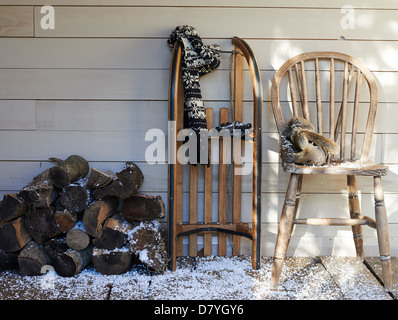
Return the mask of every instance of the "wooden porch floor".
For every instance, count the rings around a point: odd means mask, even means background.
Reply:
[[[174,272],[167,271],[164,275],[152,275],[144,270],[131,270],[125,274],[105,276],[89,268],[72,278],[63,278],[52,272],[36,277],[22,277],[15,272],[0,272],[0,300],[159,300],[201,300],[205,299],[262,300],[392,300],[398,298],[398,259],[393,257],[393,279],[394,287],[392,293],[386,293],[380,283],[381,271],[379,258],[366,258],[364,262],[352,257],[317,257],[316,259],[307,257],[291,257],[286,260],[278,291],[270,291],[269,286],[272,264],[272,259],[263,257],[261,270],[251,270],[250,258],[228,257],[195,258],[197,259],[181,258],[178,262],[178,269]]]

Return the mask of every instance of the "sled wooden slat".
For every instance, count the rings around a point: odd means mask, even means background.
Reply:
[[[363,245],[362,226],[376,227],[383,272],[383,278],[384,286],[388,291],[392,291],[391,263],[388,224],[381,178],[388,173],[388,167],[382,164],[376,163],[368,159],[373,132],[378,101],[376,80],[368,68],[360,62],[352,57],[345,54],[334,52],[310,52],[293,57],[284,63],[275,74],[271,89],[271,103],[276,124],[280,135],[284,132],[287,122],[295,115],[294,111],[290,113],[290,118],[284,119],[290,109],[282,105],[278,95],[280,91],[286,92],[285,83],[282,78],[287,77],[290,85],[290,74],[288,70],[293,67],[296,69],[298,84],[301,100],[302,116],[309,120],[308,102],[306,98],[306,91],[310,89],[311,96],[316,93],[316,108],[318,131],[322,135],[322,121],[321,96],[320,88],[329,87],[330,106],[329,117],[329,137],[339,144],[340,150],[340,159],[332,158],[330,162],[320,166],[303,165],[282,161],[283,170],[290,175],[280,220],[275,248],[270,289],[277,289],[289,241],[294,224],[333,226],[351,226],[357,257],[364,259]],[[347,175],[348,198],[350,219],[312,217],[304,219],[296,218],[298,210],[300,189],[304,174],[323,175],[323,180],[332,175]],[[362,215],[361,211],[356,180],[356,176],[365,176],[372,177],[374,182],[375,219]],[[315,86],[306,85],[304,63],[315,63]],[[357,138],[358,122],[360,118],[366,120],[366,126],[361,153],[357,151],[358,143]],[[330,68],[330,79],[322,79],[318,76],[320,60],[329,62]],[[369,92],[369,103],[359,104],[361,81],[366,81]],[[335,111],[336,77],[342,80],[341,97],[340,109]],[[349,101],[349,91],[355,81],[354,103]],[[343,74],[335,72],[336,64],[343,65]],[[330,81],[329,86],[321,86],[320,81]],[[346,134],[352,130],[351,138]],[[368,116],[360,117],[360,112]],[[352,121],[350,126],[348,119]]]
[[[224,156],[224,141],[220,136],[219,141],[219,166],[218,189],[219,187],[218,196],[218,220],[220,224],[227,224],[227,167],[226,160]],[[220,233],[218,235],[218,256],[226,256],[226,234]],[[223,107],[220,111],[220,124],[228,122],[228,109]]]
[[[198,166],[190,166],[190,175],[189,180],[190,178],[189,191],[189,224],[197,223],[198,219]],[[197,255],[197,234],[191,234],[189,241],[189,256],[193,257]]]
[[[244,61],[249,66],[253,89],[253,155],[251,176],[253,183],[252,219],[251,223],[241,221],[242,176],[235,173],[235,169],[241,169],[240,162],[231,164],[234,173],[231,181],[228,182],[227,163],[223,151],[225,143],[230,142],[230,146],[225,146],[230,151],[232,160],[236,157],[242,157],[241,150],[233,150],[233,139],[223,139],[221,134],[218,138],[219,158],[217,179],[212,179],[215,173],[213,163],[192,165],[188,164],[189,170],[183,170],[183,165],[177,162],[177,151],[183,142],[175,140],[178,133],[183,127],[184,105],[184,89],[182,84],[181,63],[181,45],[177,42],[173,47],[170,72],[169,99],[169,120],[172,124],[175,120],[175,128],[170,124],[169,137],[168,194],[168,219],[170,270],[176,270],[176,257],[184,255],[184,243],[188,240],[189,244],[188,251],[189,256],[197,256],[201,245],[198,234],[203,236],[203,255],[208,256],[215,253],[212,242],[213,234],[218,234],[218,255],[222,256],[227,254],[227,235],[232,235],[233,247],[239,250],[241,237],[245,237],[252,240],[252,267],[259,270],[260,264],[261,190],[262,103],[263,99],[260,72],[252,51],[246,42],[236,36],[232,41],[235,48],[233,52],[235,59],[233,74],[234,92],[233,98],[234,104],[229,120],[229,110],[221,107],[219,120],[220,124],[230,121],[242,121],[243,105],[243,73]],[[187,178],[182,175],[189,173],[189,205],[183,205],[182,195],[182,184]],[[206,108],[206,118],[208,129],[214,128],[212,108]],[[202,197],[198,197],[198,181],[202,180],[202,173],[204,182],[203,205],[199,202]],[[227,198],[228,183],[232,184],[232,198]],[[213,188],[213,180],[218,182],[218,197]],[[209,140],[209,160],[212,161],[211,146],[211,136]],[[203,208],[203,221],[200,213],[198,208]],[[218,198],[218,203],[214,203],[213,198]],[[189,212],[183,212],[183,208],[187,208]],[[217,210],[217,215],[212,214]],[[243,143],[240,139],[237,143]]]
[[[212,222],[212,195],[213,187],[212,189],[213,173],[213,165],[210,160],[212,157],[211,144],[209,139],[208,146],[209,146],[208,150],[209,158],[210,163],[209,166],[204,165],[204,225]],[[204,253],[203,251],[204,256],[210,256],[212,253],[212,234],[205,234],[203,242],[204,242]],[[213,109],[209,108],[206,108],[206,118],[208,130],[213,129]]]

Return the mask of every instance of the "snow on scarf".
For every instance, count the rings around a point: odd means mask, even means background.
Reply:
[[[172,50],[176,41],[179,41],[182,45],[182,69],[184,88],[184,127],[192,129],[197,134],[197,154],[198,164],[200,157],[200,131],[207,128],[204,104],[202,97],[199,79],[202,76],[210,72],[219,66],[221,61],[220,46],[215,44],[211,45],[204,45],[195,28],[191,26],[184,25],[176,27],[167,41]]]

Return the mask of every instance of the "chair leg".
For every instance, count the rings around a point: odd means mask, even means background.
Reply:
[[[356,180],[354,175],[348,175],[347,178],[348,196],[350,216],[351,219],[355,219],[359,218],[360,212],[360,205],[357,190],[357,185]],[[352,229],[356,252],[357,257],[363,259],[363,246],[362,225],[353,225]]]
[[[277,239],[275,249],[273,265],[271,278],[270,289],[275,290],[277,289],[282,269],[285,256],[293,227],[293,221],[295,213],[295,205],[297,189],[300,175],[296,174],[291,174],[286,194],[279,225]]]
[[[384,195],[381,178],[380,176],[374,176],[374,195],[375,205],[376,227],[378,240],[379,250],[381,261],[383,277],[384,285],[385,289],[390,292],[392,291],[392,285],[391,262],[390,251],[389,234],[387,217],[385,205],[384,200]]]
[[[301,196],[301,190],[303,178],[303,176],[301,173],[298,178],[298,180],[296,192],[295,206],[294,211],[293,219],[295,219],[296,218],[298,209]],[[291,237],[289,237],[287,247],[289,246],[290,241]]]
[[[301,195],[301,190],[302,186],[303,176],[301,173],[298,178],[298,182],[296,192],[295,207],[294,214],[294,218],[296,218],[298,207]]]

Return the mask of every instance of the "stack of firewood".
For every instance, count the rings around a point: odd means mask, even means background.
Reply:
[[[18,267],[21,275],[39,275],[46,272],[50,264],[60,276],[74,276],[91,263],[103,274],[118,274],[126,272],[134,262],[145,264],[149,270],[161,273],[167,268],[167,257],[164,235],[158,219],[164,218],[165,212],[164,204],[160,196],[151,196],[138,193],[144,179],[142,172],[134,162],[127,162],[124,168],[117,173],[100,171],[94,168],[90,170],[87,161],[79,156],[73,155],[64,160],[52,158],[57,164],[38,175],[18,193],[4,195],[0,208],[0,270]]]

